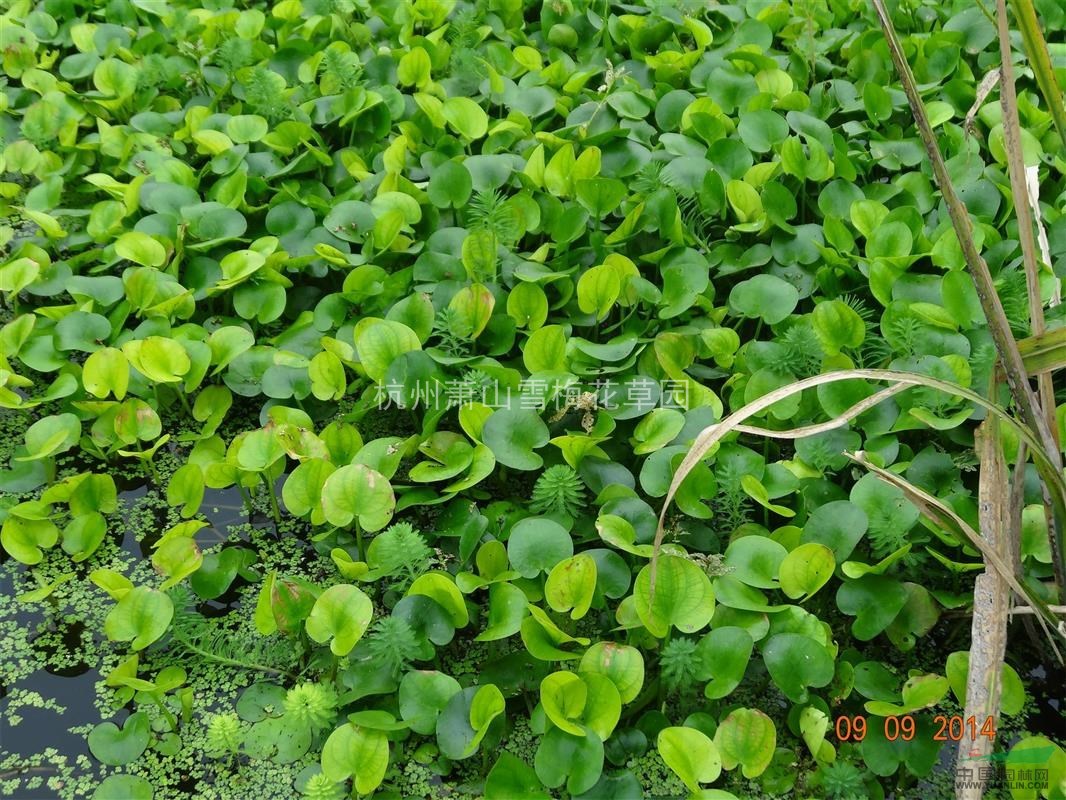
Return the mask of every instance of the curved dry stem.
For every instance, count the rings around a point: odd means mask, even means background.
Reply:
[[[907,388],[921,386],[964,398],[992,413],[1014,430],[1031,451],[1034,462],[1049,492],[1055,516],[1061,526],[1066,517],[1066,482],[1032,430],[1019,422],[1005,409],[967,388],[920,374],[888,370],[853,369],[830,372],[795,382],[767,394],[701,431],[692,444],[675,473],[663,502],[653,546],[649,591],[654,596],[658,559],[665,532],[665,516],[681,484],[692,470],[720,440],[730,433],[745,432],[772,435],[776,438],[797,438],[796,431],[802,436],[842,426],[878,403]],[[768,431],[743,425],[744,421],[782,400],[808,389],[840,381],[857,379],[891,382],[893,386],[861,401],[834,420],[790,431]],[[1063,556],[1060,550],[1054,554],[1059,560]]]
[[[898,384],[882,390],[853,406],[835,419],[825,422],[782,431],[746,425],[737,425],[733,430],[739,433],[744,433],[778,439],[797,439],[816,435],[830,431],[840,427],[893,396],[912,387],[905,384]]]
[[[928,518],[947,530],[959,535],[980,552],[985,561],[1003,578],[1017,595],[1027,599],[1050,642],[1056,656],[1061,663],[1064,658],[1055,643],[1052,631],[1066,641],[1066,624],[1059,620],[1039,595],[1031,588],[1018,580],[1013,569],[987,540],[981,536],[957,513],[937,498],[895,474],[870,462],[863,451],[853,453],[845,452],[846,456],[872,473],[885,482],[900,489],[921,511]]]

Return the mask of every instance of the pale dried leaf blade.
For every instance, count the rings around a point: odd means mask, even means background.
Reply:
[[[1039,172],[1039,165],[1034,165],[1026,168],[1026,187],[1029,203],[1033,213],[1037,232],[1037,239],[1040,249],[1042,262],[1046,265],[1051,265],[1052,261],[1049,242],[1041,211],[1039,200],[1040,195]],[[1051,306],[1058,305],[1061,301],[1061,282],[1055,282],[1054,295],[1051,301]]]
[[[932,167],[937,184],[940,189],[971,277],[989,325],[989,329],[1004,369],[1005,378],[1024,421],[1036,432],[1048,456],[1060,468],[1062,459],[1054,447],[1051,433],[1030,386],[1007,319],[988,267],[978,251],[974,240],[972,223],[965,205],[959,197],[950,178],[945,161],[931,127],[914,77],[883,0],[872,0],[884,33],[886,41]]]
[[[1037,470],[1048,487],[1056,519],[1066,519],[1066,483],[1061,473],[1048,458],[1032,431],[1020,423],[1001,407],[969,389],[920,374],[897,371],[852,369],[830,372],[804,379],[780,388],[746,405],[721,421],[710,425],[698,434],[676,471],[664,499],[654,541],[650,575],[650,591],[654,595],[658,558],[665,532],[665,517],[680,485],[692,470],[722,438],[731,433],[738,433],[744,421],[780,401],[810,388],[840,381],[861,379],[887,382],[907,387],[918,386],[930,388],[967,399],[998,417],[1016,432],[1019,437],[1031,450]],[[856,405],[862,407],[857,413],[854,408],[842,415],[845,422],[865,410],[868,399]]]
[[[1007,385],[1023,420],[1039,441],[1040,454],[1034,453],[1034,458],[1042,457],[1053,466],[1053,482],[1061,483],[1062,455],[1051,423],[1030,385],[1025,367],[986,262],[978,252],[968,211],[956,192],[924,107],[917,84],[883,0],[872,0],[892,59],[896,68],[948,212],[978,297],[984,311]],[[1051,497],[1056,505],[1056,515],[1047,529],[1052,545],[1052,561],[1057,583],[1062,591],[1066,591],[1066,537],[1059,534],[1066,526],[1066,505],[1060,506],[1057,498]],[[1059,490],[1048,484],[1049,490],[1053,495]],[[1009,83],[1005,71],[1003,84]],[[1049,475],[1043,475],[1045,482],[1049,482]]]
[[[1019,116],[1006,7],[1006,0],[997,0],[997,20],[1002,74],[1000,100],[1003,122],[1004,142],[1013,202],[1018,224],[1019,236],[1026,278],[1031,330],[1032,335],[1038,335],[1044,331],[1045,326],[1043,306],[1040,289],[1040,271],[1033,222],[1026,184],[1024,156],[1021,143],[1021,128]]]
[[[1006,0],[997,0],[997,24],[1002,74],[1000,95],[1004,135],[1004,145],[1008,163],[1008,169],[1026,279],[1031,334],[1039,337],[1046,329],[1040,281],[1041,268],[1037,252],[1037,245],[1021,140],[1021,129],[1012,60],[1012,51],[1007,16]],[[1051,437],[1053,450],[1058,451],[1055,418],[1055,396],[1050,376],[1042,374],[1037,378],[1037,394]],[[1060,586],[1066,591],[1066,565],[1055,561],[1056,577]]]
[[[964,130],[972,135],[974,132],[973,124],[977,114],[985,102],[988,96],[1000,79],[1000,70],[996,68],[988,72],[977,87],[976,94],[974,102],[964,118]]]
[[[886,482],[900,489],[922,514],[935,524],[965,540],[979,551],[984,559],[987,568],[992,568],[1019,595],[1024,597],[1034,609],[1038,620],[1049,637],[1049,641],[1059,661],[1064,661],[1052,636],[1051,630],[1066,642],[1066,634],[1061,630],[1058,620],[1040,596],[1029,586],[1019,582],[1009,564],[964,520],[953,510],[935,497],[897,475],[870,462],[862,452],[844,454]]]
[[[1029,337],[1018,342],[1020,351],[1029,374],[1035,375],[1066,368],[1066,327],[1050,330],[1038,336]]]

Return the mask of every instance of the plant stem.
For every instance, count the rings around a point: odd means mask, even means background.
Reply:
[[[900,78],[935,176],[937,185],[940,189],[980,303],[987,319],[989,330],[1000,360],[1005,378],[1021,419],[1037,441],[1056,476],[1061,475],[1063,460],[1045,413],[1028,380],[1026,369],[987,264],[979,252],[973,234],[973,226],[966,207],[957,194],[930,123],[916,82],[883,0],[872,0],[883,31],[890,54]],[[1061,537],[1066,525],[1066,497],[1060,496],[1051,499],[1057,510],[1047,530],[1052,544],[1052,564],[1059,591],[1066,591],[1066,544]],[[1024,198],[1016,198],[1016,204],[1026,202]]]
[[[192,409],[185,394],[178,386],[175,391],[185,411],[191,419],[195,419]]]
[[[251,513],[252,507],[251,495],[240,482],[240,479],[235,484],[240,494],[243,508],[249,514]]]
[[[268,480],[265,473],[261,473],[261,478],[267,489],[268,495],[270,500],[272,515],[276,525],[280,525],[281,519],[279,506],[273,484],[270,480]]]
[[[172,732],[176,732],[178,727],[177,719],[167,706],[163,698],[158,696],[153,696],[154,701],[166,719]]]

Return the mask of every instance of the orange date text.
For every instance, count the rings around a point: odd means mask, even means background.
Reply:
[[[837,740],[843,742],[861,742],[875,725],[879,727],[887,741],[912,741],[919,734],[917,719],[914,715],[906,715],[868,718],[862,715],[836,717],[834,729]],[[993,740],[996,734],[995,721],[992,717],[978,718],[973,716],[947,715],[937,715],[933,717],[933,727],[932,740],[941,742],[969,740],[973,741],[981,737]]]

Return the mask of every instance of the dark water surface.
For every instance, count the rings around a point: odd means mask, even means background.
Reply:
[[[17,754],[26,757],[41,753],[50,747],[65,756],[71,765],[79,755],[90,756],[84,735],[69,732],[68,728],[96,724],[102,720],[94,704],[96,697],[95,684],[103,678],[92,665],[83,663],[60,669],[45,666],[23,679],[9,683],[8,676],[0,675],[0,710],[5,709],[13,688],[35,692],[65,708],[63,713],[25,706],[17,710],[23,721],[18,725],[10,728],[0,716],[0,755]],[[1022,660],[1027,663],[1046,662],[1023,676],[1036,707],[1028,722],[1029,729],[1058,740],[1063,736],[1066,669],[1050,663],[1050,653],[1034,653],[1031,645],[1023,645],[1025,634],[1017,625],[1011,629],[1012,641],[1018,641],[1017,652],[1027,652]],[[203,549],[228,540],[227,526],[246,522],[263,523],[263,518],[249,518],[238,489],[207,490],[201,509],[212,524],[198,532],[196,538]],[[138,560],[151,558],[153,544],[167,527],[161,518],[155,529],[138,542],[132,525],[122,525],[123,538],[120,546]],[[198,608],[205,616],[216,616],[233,610],[236,593],[232,590],[217,600],[201,604]],[[41,604],[27,604],[18,610],[16,618],[30,628],[36,628],[42,620],[46,607]],[[135,485],[124,489],[119,495],[128,510],[147,494],[145,485]],[[21,790],[16,800],[55,800],[56,794],[45,785],[35,790]],[[954,773],[955,746],[944,746],[935,772]],[[95,633],[77,624],[66,631],[67,645],[76,650],[78,636],[91,636]],[[45,765],[24,774],[48,778],[56,772],[52,766]],[[9,596],[14,592],[10,579],[1,577],[0,590]],[[127,712],[120,711],[110,718],[120,725]]]
[[[103,678],[94,666],[83,663],[61,668],[43,666],[21,680],[10,681],[9,676],[0,674],[0,711],[6,710],[13,689],[34,692],[66,709],[62,712],[23,705],[17,712],[23,718],[17,726],[8,726],[5,716],[0,716],[0,756],[15,754],[24,757],[38,755],[50,748],[66,757],[71,766],[79,755],[91,756],[84,734],[70,732],[69,728],[96,724],[103,721],[95,705],[96,693],[95,684]],[[248,516],[238,489],[232,488],[221,490],[206,490],[201,510],[213,524],[197,532],[196,539],[203,550],[228,540],[226,530],[229,525],[263,521]],[[138,542],[134,525],[120,523],[109,528],[109,532],[122,530],[121,548],[138,560],[150,559],[154,544],[166,529],[165,519],[160,519],[159,523]],[[27,628],[37,630],[49,608],[44,603],[19,605],[15,618]],[[130,509],[148,493],[144,483],[123,488],[119,493],[122,509]],[[217,600],[201,604],[199,610],[208,617],[229,612],[235,606],[225,601],[234,593],[228,592]],[[56,800],[56,793],[45,785],[33,790],[19,789],[19,795],[9,800]],[[64,645],[76,651],[79,636],[93,636],[94,632],[77,623],[64,632]],[[23,773],[25,777],[40,776],[46,779],[56,774],[55,768],[46,764]],[[15,590],[9,577],[5,573],[0,579],[0,592],[11,597]],[[127,712],[118,711],[111,719],[121,726]]]

